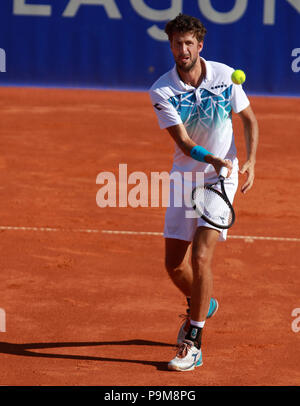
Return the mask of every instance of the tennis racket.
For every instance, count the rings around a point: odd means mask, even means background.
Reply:
[[[228,229],[234,224],[235,218],[235,212],[227,196],[224,186],[224,181],[228,172],[228,168],[222,167],[220,172],[218,181],[215,183],[207,185],[203,185],[195,187],[192,192],[192,205],[194,209],[206,222],[220,229]]]

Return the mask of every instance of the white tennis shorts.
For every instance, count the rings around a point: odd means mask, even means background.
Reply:
[[[196,230],[198,227],[203,226],[220,231],[219,241],[225,241],[227,237],[227,229],[220,229],[209,224],[198,215],[192,207],[191,202],[191,191],[196,186],[196,182],[192,182],[188,187],[184,188],[177,182],[170,182],[170,194],[169,203],[165,214],[164,237],[178,239],[188,241],[192,241]],[[238,185],[238,164],[236,159],[231,176],[225,179],[224,184],[227,196],[232,204]],[[205,183],[213,183],[217,181],[217,177],[213,179],[205,180]],[[182,204],[177,203],[181,200]]]

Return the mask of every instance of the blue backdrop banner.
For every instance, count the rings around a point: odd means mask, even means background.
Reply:
[[[246,72],[247,78],[244,89],[253,94],[300,95],[300,0],[82,0],[0,0],[0,85],[16,85],[115,88],[122,89],[148,89],[155,80],[173,66],[173,60],[164,31],[165,23],[181,12],[198,17],[207,28],[207,34],[202,54],[205,59],[219,61]]]

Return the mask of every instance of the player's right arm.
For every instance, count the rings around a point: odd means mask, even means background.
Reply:
[[[192,159],[191,154],[192,149],[197,145],[189,136],[183,124],[182,123],[176,125],[168,127],[166,129],[173,139],[178,146],[184,154]],[[217,157],[210,153],[208,153],[204,158],[205,163],[212,164],[218,175],[223,165],[229,169],[228,174],[228,178],[232,171],[232,165],[231,161],[222,159]]]

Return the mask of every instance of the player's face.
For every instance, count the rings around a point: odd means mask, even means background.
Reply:
[[[170,41],[171,49],[175,62],[178,68],[186,72],[190,71],[194,66],[199,58],[199,54],[203,47],[203,42],[199,42],[192,32],[186,33],[174,33],[171,42]]]

